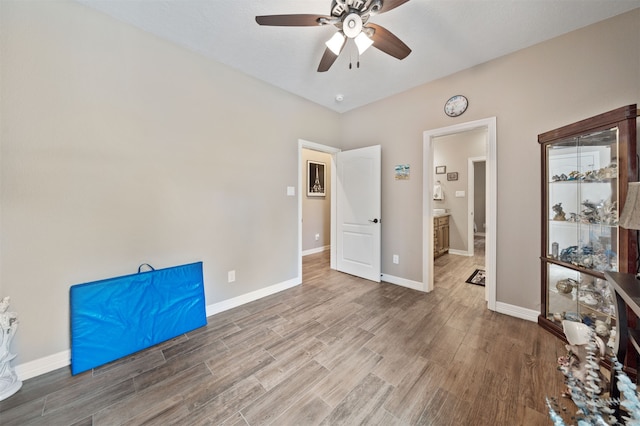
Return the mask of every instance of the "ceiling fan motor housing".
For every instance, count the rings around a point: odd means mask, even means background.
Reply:
[[[332,0],[331,15],[335,17],[341,17],[346,13],[355,13],[362,17],[365,22],[368,15],[378,13],[382,7],[382,0]]]

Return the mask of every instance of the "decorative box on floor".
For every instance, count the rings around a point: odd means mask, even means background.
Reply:
[[[71,333],[71,368],[74,375],[131,354],[200,327],[206,325],[206,315],[202,269],[202,262],[155,270],[124,276],[71,286],[70,291]]]

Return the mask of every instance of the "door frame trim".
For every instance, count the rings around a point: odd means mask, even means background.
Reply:
[[[496,280],[497,204],[497,153],[496,116],[488,118],[425,131],[423,135],[423,254],[423,290],[429,292],[434,289],[433,272],[433,203],[432,199],[433,187],[434,153],[433,138],[440,136],[444,136],[483,128],[487,129],[486,163],[487,183],[486,181],[487,199],[486,212],[487,216],[486,245],[486,254],[485,258],[486,270],[486,296],[488,309],[496,311]]]
[[[302,149],[307,149],[327,153],[331,155],[330,174],[330,183],[331,187],[330,196],[331,207],[330,220],[330,269],[336,269],[336,252],[335,248],[337,232],[336,221],[336,209],[337,207],[335,186],[336,188],[336,155],[341,149],[309,141],[302,139],[298,139],[298,180],[297,184],[298,190],[298,253],[297,257],[298,261],[298,277],[301,283],[302,277],[302,222],[303,218],[302,205],[305,185],[304,184],[305,174],[303,160]]]

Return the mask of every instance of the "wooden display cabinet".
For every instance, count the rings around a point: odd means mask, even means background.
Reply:
[[[616,326],[615,297],[603,274],[610,271],[630,272],[636,268],[637,241],[635,232],[618,227],[618,217],[624,205],[629,181],[635,181],[638,174],[636,120],[638,114],[636,105],[630,105],[538,135],[542,151],[542,174],[541,312],[538,324],[564,340],[561,321],[565,319],[590,323],[601,322],[612,328]]]

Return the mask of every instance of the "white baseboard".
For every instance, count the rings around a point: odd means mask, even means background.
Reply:
[[[472,254],[467,251],[453,249],[449,249],[449,254],[457,255],[461,256],[465,256],[469,257],[474,255]]]
[[[533,310],[513,305],[508,304],[501,302],[496,302],[496,312],[508,315],[514,317],[533,322],[537,322],[540,312]]]
[[[64,350],[64,351],[51,355],[32,361],[21,364],[16,366],[15,369],[16,374],[19,380],[23,381],[60,368],[70,365],[70,350]]]
[[[211,316],[216,314],[242,305],[293,287],[302,283],[301,277],[296,277],[296,278],[249,293],[213,304],[206,307],[206,313],[207,317]]]
[[[496,302],[496,312],[532,322],[537,322],[539,313],[538,311],[533,310],[501,302]],[[386,274],[382,274],[381,279],[386,282],[420,291],[423,291],[423,283],[402,278]]]
[[[66,350],[61,352],[41,358],[15,366],[15,371],[19,380],[23,381],[52,371],[70,365],[71,358],[70,350]],[[206,306],[206,313],[207,317],[233,308],[287,289],[299,285],[302,281],[301,277],[297,277],[290,280],[227,300]]]
[[[330,246],[322,246],[324,247],[320,247],[306,250],[302,251],[302,255],[303,257],[309,255],[319,253],[328,250],[330,250]]]
[[[423,283],[402,278],[382,273],[381,276],[381,280],[389,283],[397,285],[424,292],[424,287]]]

